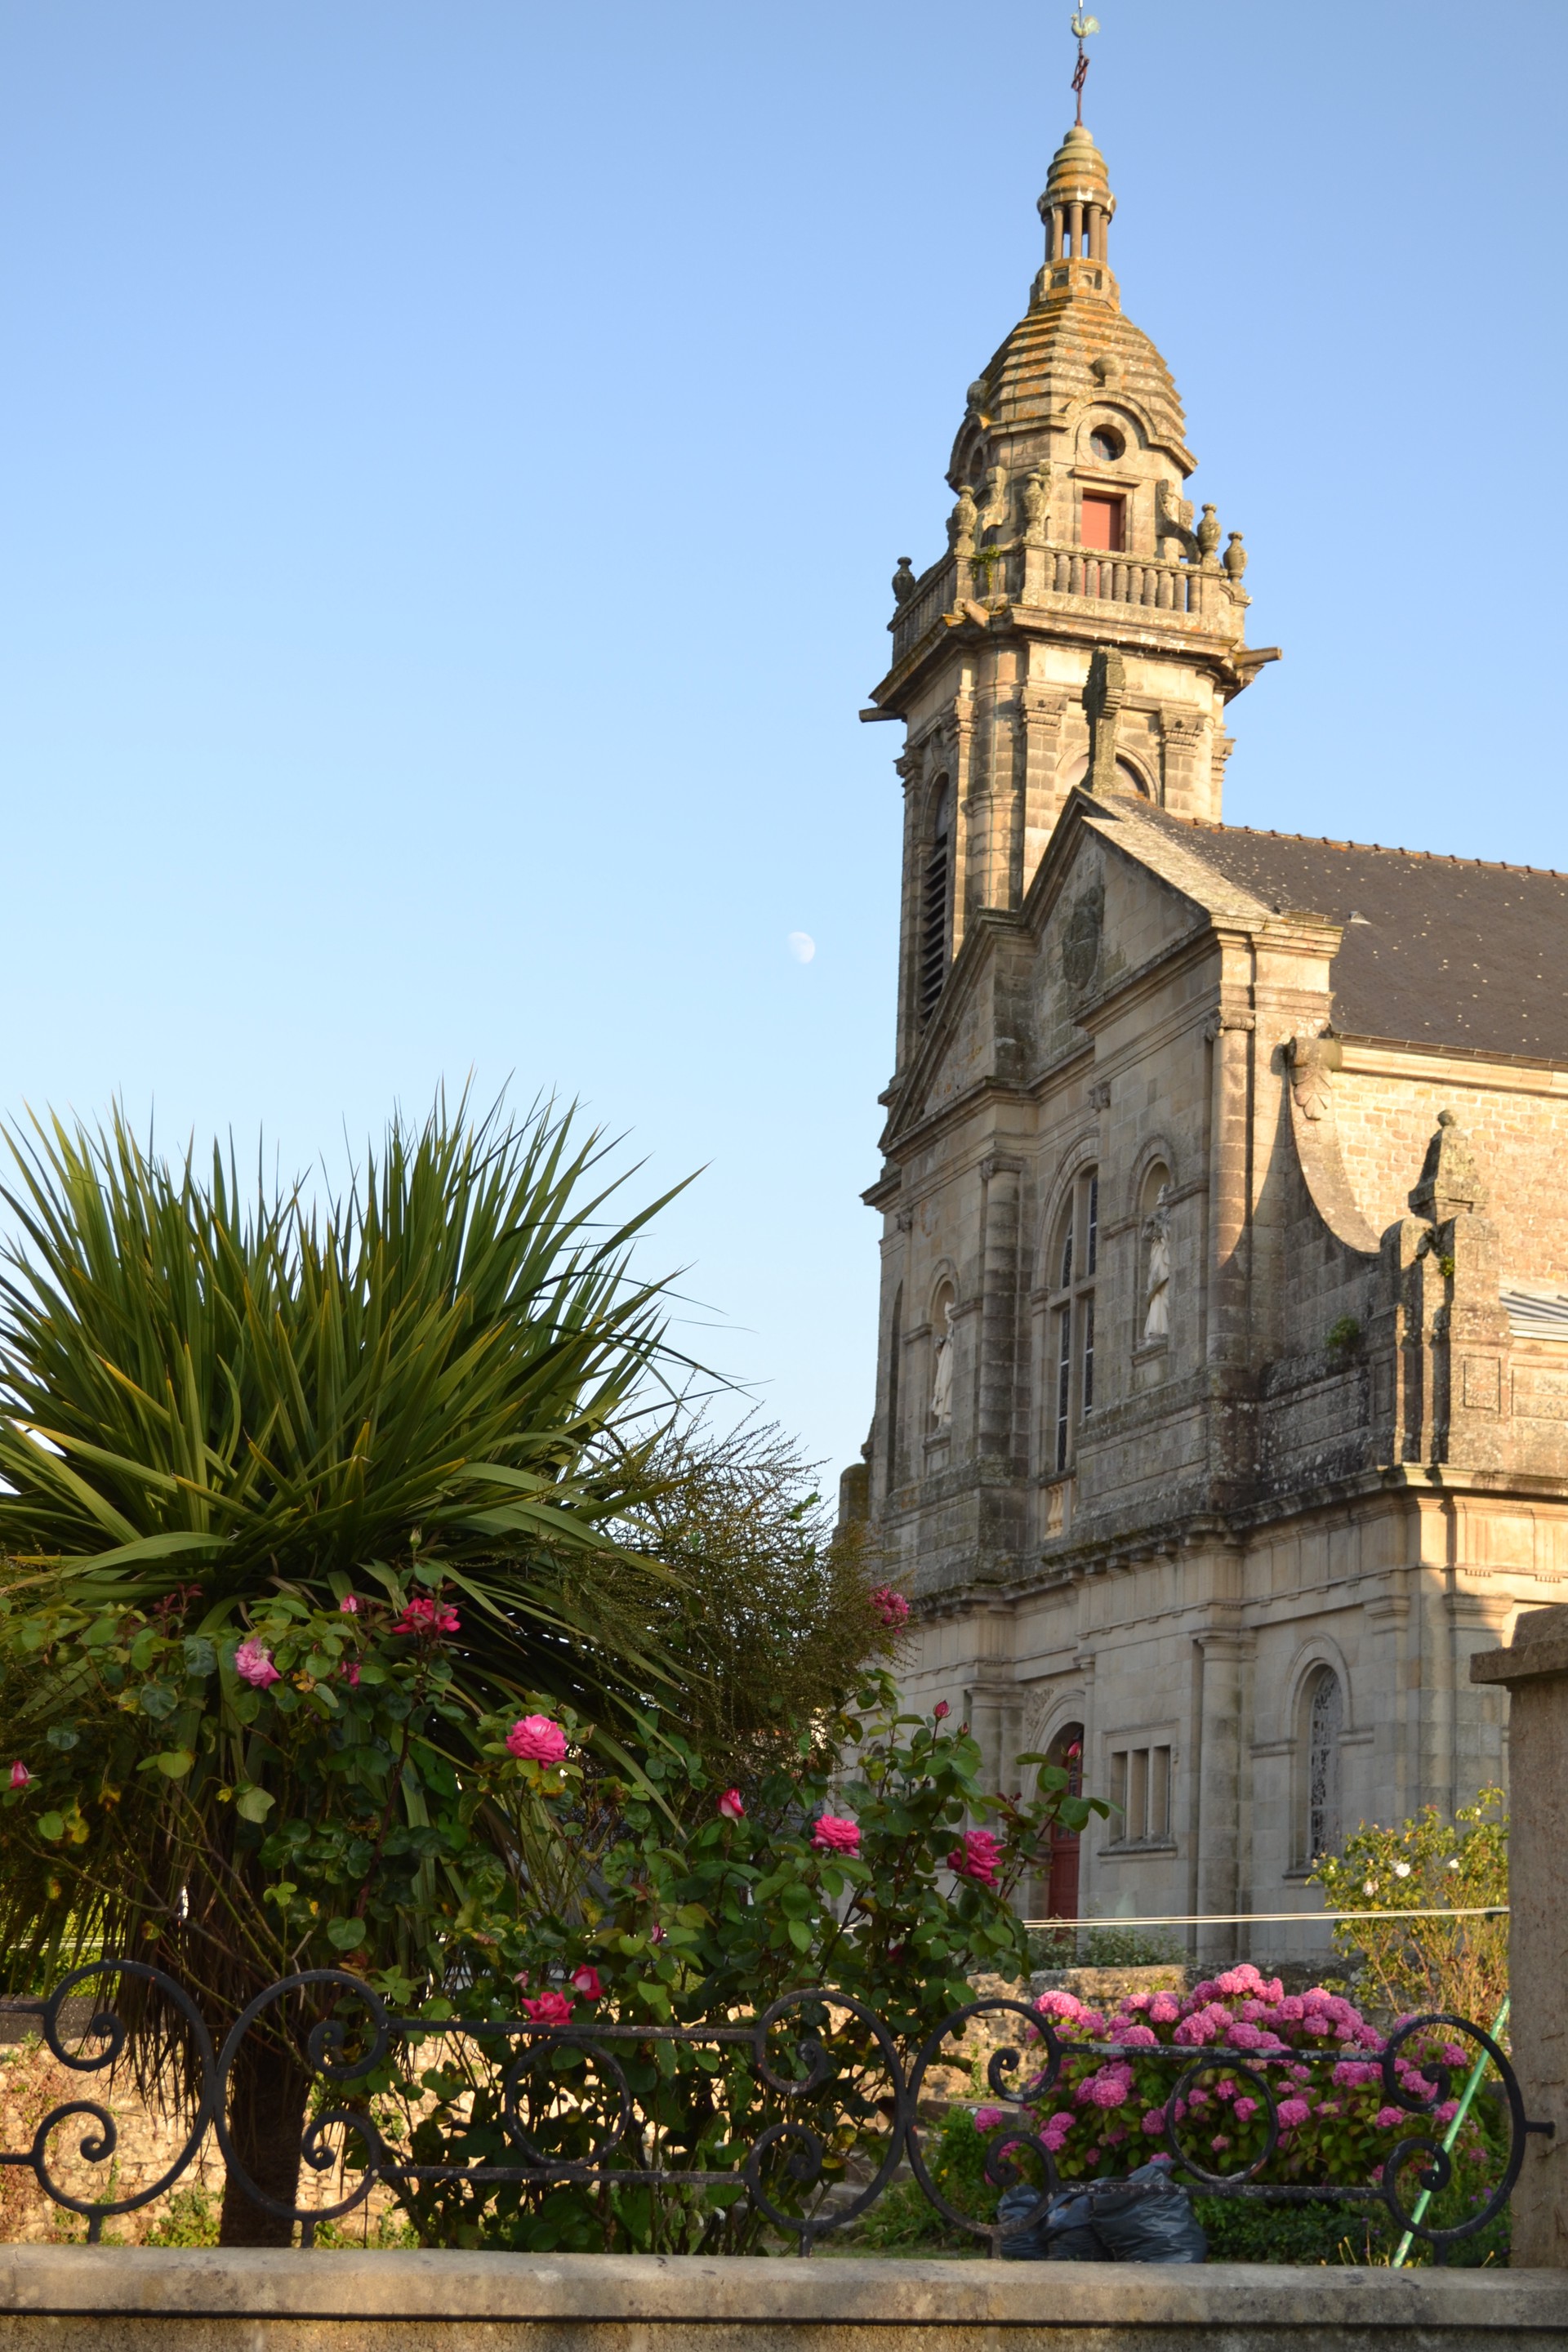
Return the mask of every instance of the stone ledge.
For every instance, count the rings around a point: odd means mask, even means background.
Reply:
[[[750,2343],[834,2341],[851,2330],[859,2343],[994,2344],[999,2329],[1056,2340],[1201,2340],[1234,2347],[1286,2338],[1346,2343],[1367,2330],[1392,2351],[1392,2330],[1424,2347],[1521,2339],[1568,2347],[1568,2273],[1237,2266],[1174,2267],[847,2259],[683,2258],[410,2252],[258,2252],[17,2245],[0,2252],[0,2344],[100,2340],[100,2323],[112,2323],[121,2341],[172,2345],[210,2337],[180,2323],[285,2323],[226,2336],[228,2342],[303,2345],[342,2341],[338,2323],[357,2323],[380,2341],[452,2341],[650,2344],[745,2337]]]

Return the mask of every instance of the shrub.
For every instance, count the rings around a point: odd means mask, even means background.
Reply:
[[[1431,1805],[1396,1830],[1364,1823],[1348,1841],[1342,1855],[1320,1857],[1312,1875],[1335,1910],[1460,1910],[1508,1904],[1508,1822],[1503,1792],[1494,1786],[1447,1822]],[[1441,2010],[1490,2026],[1507,1992],[1508,1918],[1505,1915],[1486,1917],[1342,1920],[1332,1931],[1342,1952],[1361,1954],[1360,1994],[1370,2005],[1400,2013]]]

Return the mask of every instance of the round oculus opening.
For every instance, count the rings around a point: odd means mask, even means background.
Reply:
[[[1089,446],[1092,455],[1103,462],[1115,462],[1122,456],[1125,446],[1122,436],[1113,427],[1108,425],[1100,425],[1090,434]]]

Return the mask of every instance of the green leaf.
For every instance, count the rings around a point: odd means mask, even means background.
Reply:
[[[264,1821],[275,1803],[274,1795],[258,1787],[250,1784],[237,1790],[235,1801],[236,1811],[243,1819],[258,1823]]]
[[[330,1923],[327,1929],[328,1940],[338,1949],[345,1952],[355,1948],[365,1940],[366,1929],[363,1920],[356,1918],[336,1918]]]
[[[67,1726],[51,1726],[46,1735],[47,1744],[52,1748],[62,1752],[68,1752],[79,1746],[79,1734]]]
[[[158,1769],[172,1780],[181,1779],[190,1771],[195,1760],[195,1755],[189,1748],[182,1748],[159,1753],[156,1759]]]
[[[155,1721],[164,1721],[174,1713],[179,1704],[179,1693],[173,1685],[157,1682],[150,1682],[142,1685],[139,1693],[139,1703],[142,1711]]]
[[[813,1938],[812,1929],[809,1923],[798,1917],[789,1917],[785,1923],[790,1941],[803,1954],[811,1948]]]
[[[50,1811],[40,1816],[37,1822],[38,1834],[49,1842],[58,1842],[65,1834],[65,1817],[57,1811]]]
[[[204,1678],[213,1674],[217,1668],[217,1654],[216,1644],[203,1635],[185,1638],[183,1646],[186,1675],[194,1678]]]

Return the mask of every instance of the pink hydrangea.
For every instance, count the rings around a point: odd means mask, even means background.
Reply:
[[[10,1769],[10,1785],[13,1790],[20,1790],[30,1784],[33,1777],[24,1762],[19,1759],[15,1761]]]
[[[970,1878],[987,1886],[994,1885],[999,1874],[1002,1854],[1001,1840],[992,1832],[983,1830],[973,1830],[964,1832],[961,1845],[948,1854],[946,1866],[957,1875]]]
[[[1162,2137],[1165,2129],[1165,2111],[1163,2106],[1147,2110],[1142,2120],[1142,2131],[1151,2137]]]
[[[1279,2102],[1277,2111],[1279,2123],[1282,2130],[1292,2130],[1307,2123],[1310,2118],[1311,2110],[1307,2101],[1300,2097],[1292,2097]]]
[[[1151,2022],[1156,2025],[1174,2025],[1181,2016],[1181,2006],[1177,1998],[1170,1992],[1160,1992],[1153,1996],[1150,2002],[1148,2012]]]
[[[1005,2110],[994,2105],[986,2105],[979,2107],[974,2112],[973,2120],[976,2130],[984,2133],[991,2131],[1009,2119]]]
[[[889,1629],[900,1629],[907,1623],[910,1612],[909,1601],[888,1584],[872,1589],[869,1596],[871,1606],[884,1626]]]
[[[1216,2134],[1211,2140],[1211,2147],[1215,2152],[1223,2152],[1230,2147],[1231,2143],[1229,2137],[1223,2134]]]
[[[537,1997],[523,2000],[521,2005],[526,2014],[536,2023],[547,2026],[563,2025],[569,2022],[573,2014],[573,2002],[559,1991],[548,1991]]]
[[[397,1635],[436,1636],[458,1631],[460,1621],[457,1611],[448,1604],[426,1596],[416,1596],[406,1602],[401,1615],[393,1623],[391,1631]]]
[[[1442,2062],[1450,2066],[1459,2066],[1465,2064],[1469,2054],[1464,2046],[1450,2042],[1442,2044],[1439,2054]]]
[[[1064,1990],[1047,1989],[1037,1997],[1033,2005],[1037,2013],[1066,2022],[1077,2022],[1086,2014],[1085,2006],[1077,1997]]]
[[[1353,2088],[1379,2081],[1382,2074],[1381,2065],[1364,2061],[1342,2060],[1332,2070],[1331,2082],[1342,2088]]]
[[[1236,2098],[1233,2111],[1238,2124],[1246,2124],[1257,2111],[1259,2104],[1258,2099],[1249,2095],[1242,2095]]]
[[[280,1674],[273,1664],[271,1653],[258,1638],[253,1636],[237,1646],[234,1660],[235,1670],[241,1678],[257,1688],[265,1689],[280,1679]]]
[[[566,1736],[561,1725],[550,1717],[535,1714],[518,1719],[508,1733],[505,1745],[514,1758],[551,1766],[562,1762],[567,1751]]]
[[[1072,2128],[1076,2119],[1069,2111],[1057,2111],[1044,2123],[1039,2135],[1043,2144],[1052,2155],[1058,2153]]]
[[[1378,2128],[1390,2129],[1412,2120],[1405,2111],[1394,2105],[1385,2105],[1377,2111],[1373,2120]]]
[[[1158,2035],[1147,2025],[1139,2023],[1118,2029],[1114,2038],[1128,2047],[1159,2046]]]
[[[817,1851],[853,1857],[859,1855],[860,1828],[854,1820],[824,1812],[815,1822],[812,1843]]]

